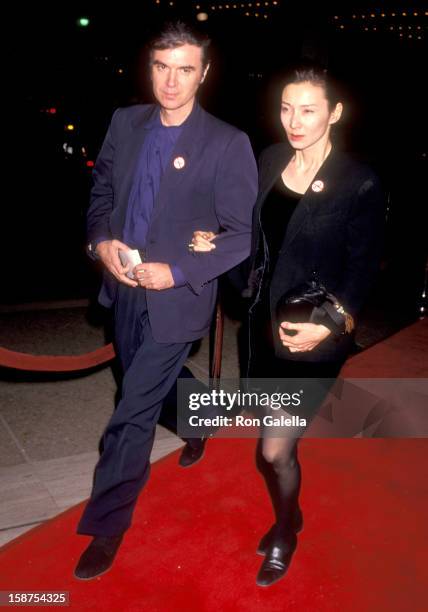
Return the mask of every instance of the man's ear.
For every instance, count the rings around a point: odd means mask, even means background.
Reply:
[[[206,77],[208,71],[210,67],[210,64],[208,63],[204,70],[202,77],[200,81],[201,85],[203,83]]]
[[[331,125],[339,121],[343,111],[343,105],[341,102],[337,102],[335,109],[332,112],[330,118],[329,124]]]

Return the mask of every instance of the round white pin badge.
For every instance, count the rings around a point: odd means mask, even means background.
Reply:
[[[183,168],[185,168],[184,167],[186,163],[184,158],[180,156],[178,157],[176,157],[173,162],[174,167],[179,170]]]
[[[320,192],[324,189],[324,185],[323,181],[319,180],[315,181],[314,181],[311,187],[314,192]]]

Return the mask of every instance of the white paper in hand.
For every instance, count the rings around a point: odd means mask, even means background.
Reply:
[[[127,250],[119,250],[119,257],[123,266],[129,264],[130,268],[126,274],[130,279],[134,280],[133,270],[136,265],[142,263],[139,251],[136,249],[131,249]]]

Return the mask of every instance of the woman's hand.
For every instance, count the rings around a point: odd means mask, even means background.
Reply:
[[[195,252],[208,252],[216,248],[215,244],[211,242],[216,238],[216,234],[210,231],[198,231],[200,230],[194,232],[191,243],[188,245],[189,249]]]
[[[279,331],[280,340],[284,346],[289,348],[290,352],[303,352],[312,350],[321,342],[331,334],[331,332],[326,326],[312,323],[293,323],[285,321],[280,324]],[[284,330],[290,331],[294,329],[297,333],[293,335],[286,334]]]

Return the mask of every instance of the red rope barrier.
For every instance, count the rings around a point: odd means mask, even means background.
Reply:
[[[76,371],[88,369],[107,362],[111,360],[115,357],[115,351],[111,343],[96,350],[82,355],[70,356],[34,355],[25,353],[17,352],[0,347],[0,366],[21,370],[33,371],[56,372]]]
[[[112,343],[93,351],[82,355],[70,356],[36,355],[14,351],[0,347],[0,367],[5,367],[13,369],[29,371],[50,372],[64,372],[77,371],[89,369],[112,360],[116,355]],[[215,320],[215,328],[216,334],[213,359],[211,366],[212,373],[211,374],[213,378],[219,379],[221,367],[221,353],[223,337],[224,317],[223,310],[220,300],[217,303],[217,312]]]

